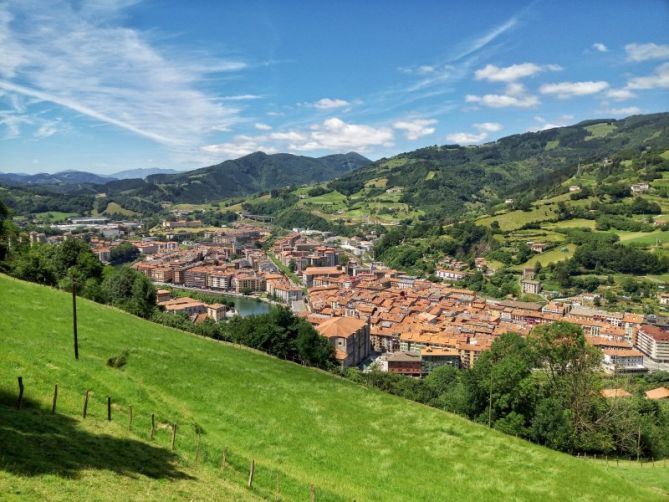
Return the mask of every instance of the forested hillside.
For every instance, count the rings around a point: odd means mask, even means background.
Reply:
[[[669,149],[669,113],[628,117],[622,120],[591,120],[571,126],[510,136],[484,145],[467,147],[450,145],[428,147],[387,159],[382,159],[331,182],[327,187],[349,197],[366,189],[373,195],[385,192],[401,192],[399,201],[423,212],[429,220],[456,216],[483,206],[493,205],[506,197],[522,194],[528,199],[537,198],[577,172],[579,163],[589,163],[616,155],[623,158],[635,158],[643,150],[662,151]]]

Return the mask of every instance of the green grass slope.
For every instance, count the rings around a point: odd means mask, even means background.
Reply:
[[[661,500],[663,492],[618,476],[613,470],[548,450],[479,426],[458,417],[359,386],[318,371],[153,324],[108,307],[80,300],[80,360],[76,363],[72,354],[70,295],[0,275],[0,492],[16,499],[240,499],[257,495],[274,499],[278,475],[282,500],[306,500],[313,482],[317,500],[471,500],[514,499]],[[23,376],[31,407],[18,411],[12,408],[18,375]],[[257,461],[257,475],[253,491],[243,488],[250,458]],[[108,367],[105,360],[128,349],[128,364],[120,370]],[[91,389],[90,417],[80,419],[84,390]],[[53,385],[59,384],[58,416],[49,415]],[[147,441],[151,413],[155,413],[158,429],[154,442]],[[170,449],[170,423],[178,423],[175,454]],[[221,451],[229,447],[230,469],[220,471]],[[113,399],[113,422],[106,422],[106,395]],[[127,431],[129,404],[134,408],[133,432]],[[197,430],[201,431],[200,462],[196,465]],[[667,474],[667,469],[657,468],[659,478]]]

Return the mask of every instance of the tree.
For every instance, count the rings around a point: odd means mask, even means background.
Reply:
[[[588,449],[601,447],[603,439],[594,423],[598,398],[596,387],[596,372],[599,368],[602,357],[600,350],[588,345],[580,326],[566,322],[555,322],[535,327],[528,338],[529,344],[539,366],[545,369],[547,380],[546,394],[557,400],[563,408],[569,411],[571,424],[575,437],[576,447]]]
[[[5,204],[0,200],[0,261],[4,260],[6,256],[8,247],[9,223],[10,225],[9,211]]]
[[[474,367],[465,374],[464,380],[468,405],[468,415],[482,422],[490,421],[491,425],[498,426],[507,432],[522,436],[528,436],[528,427],[532,418],[534,397],[536,393],[536,386],[532,376],[533,358],[525,339],[515,333],[505,333],[494,341],[490,350],[483,352]]]
[[[147,277],[140,273],[126,266],[115,269],[110,269],[105,278],[102,287],[107,296],[106,298],[107,302],[131,313],[145,318],[149,318],[156,306],[156,292],[155,287]]]
[[[110,252],[110,262],[115,265],[125,263],[131,262],[137,259],[140,253],[138,249],[130,242],[124,242],[117,246],[112,248]]]

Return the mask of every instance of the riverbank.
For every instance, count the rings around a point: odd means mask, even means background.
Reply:
[[[267,313],[273,308],[279,306],[287,307],[283,303],[267,298],[256,295],[245,295],[240,293],[199,288],[190,287],[168,283],[154,282],[155,287],[185,291],[190,291],[207,295],[212,295],[229,301],[235,304],[235,308],[240,316],[245,317],[251,315],[258,315]]]

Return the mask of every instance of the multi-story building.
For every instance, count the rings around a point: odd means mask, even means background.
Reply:
[[[636,347],[653,362],[658,363],[669,363],[669,332],[657,326],[645,324],[638,329],[637,336]]]
[[[421,377],[423,373],[421,355],[416,353],[408,352],[396,352],[394,353],[390,353],[385,356],[386,360],[387,368],[388,373],[394,373],[417,378]]]
[[[632,349],[617,349],[603,349],[603,358],[602,365],[607,372],[619,374],[620,373],[638,373],[648,371],[644,366],[644,360],[643,355],[640,351]]]
[[[207,288],[207,282],[208,274],[211,270],[207,267],[201,266],[198,266],[187,269],[184,273],[184,284],[186,287],[199,288]]]
[[[335,349],[335,356],[338,362],[344,367],[358,366],[370,353],[370,332],[368,323],[361,320],[348,317],[333,317],[318,325],[316,328],[319,333],[328,339]]]
[[[421,348],[422,368],[423,374],[426,375],[436,368],[442,366],[451,366],[456,368],[460,368],[460,355],[457,349],[441,349],[429,347]]]

